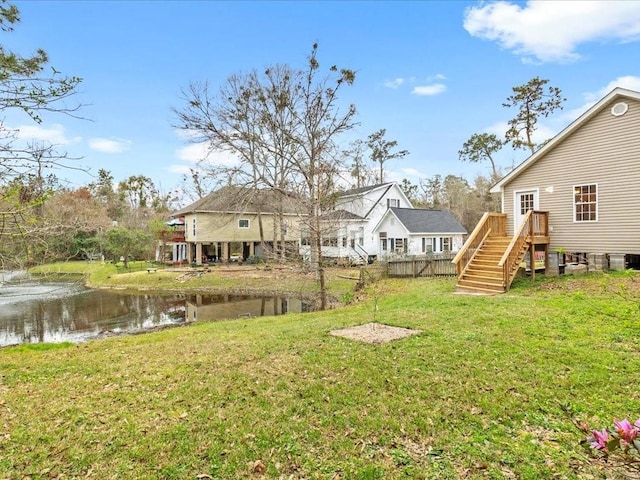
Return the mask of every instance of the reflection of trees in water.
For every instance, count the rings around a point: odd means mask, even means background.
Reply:
[[[98,336],[102,333],[113,331],[123,332],[148,329],[158,326],[185,322],[189,313],[189,320],[214,320],[244,317],[252,317],[309,311],[311,304],[298,298],[278,297],[251,297],[235,295],[165,295],[116,293],[107,291],[85,291],[73,294],[70,289],[65,294],[61,293],[55,298],[38,298],[32,295],[26,300],[13,303],[0,309],[0,346],[23,343],[70,341],[79,341]]]

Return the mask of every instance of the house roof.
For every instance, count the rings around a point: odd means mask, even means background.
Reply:
[[[268,189],[255,189],[244,187],[226,186],[217,190],[189,205],[173,213],[172,217],[180,216],[191,213],[205,212],[244,213],[276,213],[276,208],[282,200],[282,194],[276,190]],[[297,213],[295,200],[291,197],[285,197],[283,204],[285,214],[292,214]]]
[[[612,100],[619,98],[628,98],[636,100],[640,100],[640,92],[617,87],[596,103],[569,125],[538,150],[530,156],[494,185],[490,190],[491,193],[500,193],[506,184],[510,182],[524,171],[529,168],[584,124],[591,119],[609,105]]]
[[[347,220],[366,221],[366,219],[354,213],[341,209],[335,210],[321,216],[320,220],[324,221]]]
[[[345,191],[338,194],[337,197],[341,199],[343,198],[363,196],[378,189],[379,191],[377,200],[372,201],[370,209],[365,213],[364,218],[369,218],[370,214],[374,210],[384,197],[394,186],[398,187],[397,191],[409,205],[413,205],[406,195],[398,185],[397,182],[387,182],[365,187],[358,188]]]
[[[382,183],[374,185],[357,188],[352,189],[339,193],[340,197],[352,196],[361,195],[368,192],[381,188],[390,187],[395,182],[385,182],[387,183]]]
[[[466,230],[455,218],[450,212],[441,210],[419,209],[392,207],[388,210],[402,223],[409,233],[415,234],[424,233],[438,233],[467,234]]]

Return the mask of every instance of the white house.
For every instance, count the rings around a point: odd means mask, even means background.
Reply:
[[[463,246],[466,229],[449,212],[437,210],[390,207],[385,213],[373,230],[374,235],[379,239],[378,258],[383,258],[395,255],[422,255],[434,253],[456,252]]]
[[[427,252],[457,251],[463,243],[464,228],[447,212],[415,209],[398,184],[394,182],[390,182],[342,192],[337,196],[333,210],[323,217],[322,250],[323,257],[341,259],[359,263],[372,261],[391,254],[419,254]],[[303,238],[301,252],[306,258],[309,254],[309,248]],[[397,222],[397,228],[391,228],[390,222]]]

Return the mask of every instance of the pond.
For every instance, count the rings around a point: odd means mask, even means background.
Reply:
[[[182,325],[190,322],[253,317],[311,311],[311,304],[298,298],[284,297],[255,297],[236,295],[176,294],[145,293],[139,294],[87,289],[80,281],[41,281],[22,274],[0,273],[0,347],[29,343],[54,342],[80,342],[107,335],[137,333],[174,325]]]

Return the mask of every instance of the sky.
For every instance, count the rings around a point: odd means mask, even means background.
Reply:
[[[386,163],[386,180],[409,179],[413,184],[435,175],[458,175],[472,181],[478,175],[490,176],[490,165],[460,162],[458,152],[473,133],[494,133],[502,138],[515,111],[502,106],[514,88],[537,76],[562,90],[565,108],[540,121],[536,135],[538,142],[552,137],[616,86],[640,91],[640,1],[364,1],[85,1],[15,1],[22,19],[12,32],[0,32],[3,47],[25,56],[42,47],[57,71],[82,78],[75,100],[83,104],[81,119],[60,115],[45,115],[40,125],[14,112],[3,112],[6,125],[20,130],[20,138],[51,142],[77,160],[72,163],[89,171],[61,170],[54,172],[73,187],[91,183],[100,168],[111,172],[116,182],[134,175],[146,175],[165,193],[177,188],[183,175],[203,156],[203,147],[189,143],[177,128],[173,109],[182,107],[181,92],[194,82],[207,82],[215,93],[229,77],[280,63],[303,69],[313,43],[318,43],[318,59],[322,69],[333,65],[357,71],[355,83],[341,92],[339,101],[356,106],[358,126],[342,142],[363,138],[384,127],[387,140],[397,140],[399,149],[409,150],[409,156]],[[495,156],[505,174],[527,157],[526,151],[507,146]]]

